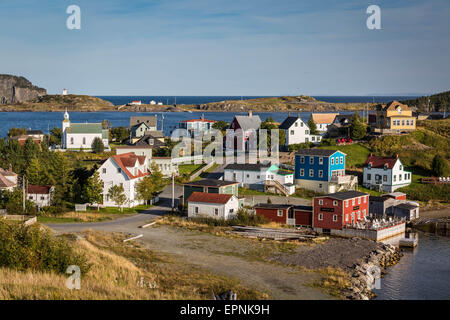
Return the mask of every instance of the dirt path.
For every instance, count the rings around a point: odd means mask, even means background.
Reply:
[[[220,237],[205,233],[185,230],[168,226],[151,227],[147,229],[139,229],[138,224],[142,225],[144,218],[134,219],[126,221],[122,224],[115,222],[88,224],[70,224],[50,225],[56,232],[81,232],[89,229],[112,232],[123,232],[135,235],[144,234],[140,240],[144,246],[152,250],[169,254],[181,261],[204,268],[220,275],[237,278],[245,285],[266,292],[274,299],[331,299],[333,298],[320,290],[309,286],[313,282],[319,280],[319,275],[313,272],[304,272],[294,267],[285,266],[275,263],[264,262],[257,257],[261,246],[256,242],[244,239]]]

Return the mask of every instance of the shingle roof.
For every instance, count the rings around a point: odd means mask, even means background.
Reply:
[[[209,203],[216,204],[225,204],[235,195],[231,194],[225,194],[209,193],[195,192],[191,194],[191,196],[186,200],[189,202]]]
[[[229,164],[223,169],[226,170],[231,170],[250,171],[260,171],[265,168],[266,169],[270,168],[271,166],[271,164],[264,164],[258,163],[256,164]]]
[[[27,188],[27,193],[32,194],[49,194],[52,187],[53,186],[46,186],[32,185],[28,185]]]
[[[293,124],[300,118],[298,117],[290,116],[286,118],[279,127],[279,129],[283,129],[286,130],[290,129]]]
[[[235,118],[236,120],[239,124],[240,128],[244,131],[250,130],[252,129],[257,130],[259,129],[261,124],[261,120],[259,116],[258,115],[246,116],[240,115],[236,115]]]
[[[372,168],[383,168],[386,164],[388,169],[392,169],[395,165],[398,159],[398,157],[389,157],[375,156],[371,153],[366,160],[365,165],[363,166],[367,166],[370,164]]]
[[[130,127],[140,123],[146,123],[148,126],[155,127],[157,126],[157,115],[153,115],[155,116],[134,116],[130,117]]]
[[[313,119],[316,124],[329,124],[333,123],[336,117],[337,116],[340,114],[336,113],[313,113],[312,116]]]
[[[102,124],[100,123],[71,123],[69,128],[67,128],[67,132],[75,134],[80,133],[97,133],[102,134],[103,128]]]
[[[0,172],[0,188],[7,188],[14,187],[15,185],[14,183],[9,180]]]
[[[345,200],[363,196],[365,196],[368,194],[357,191],[343,191],[345,192],[340,192],[317,197],[317,198],[326,197],[327,197],[339,200]]]
[[[229,181],[218,180],[212,179],[206,179],[202,180],[184,183],[183,185],[196,186],[216,187],[220,187],[225,186],[239,184],[239,182]]]
[[[295,153],[297,154],[295,155],[300,155],[319,156],[330,156],[339,151],[339,150],[320,149],[301,149]]]
[[[147,172],[143,172],[139,169],[136,175],[130,172],[127,168],[128,167],[133,167],[135,166],[137,161],[142,165],[145,161],[146,156],[138,156],[133,153],[129,152],[131,153],[126,153],[118,155],[115,155],[111,157],[113,160],[122,170],[128,177],[130,179],[135,179],[141,177],[147,176],[151,173]]]
[[[418,206],[410,203],[404,203],[394,206],[401,209],[411,210],[415,210],[414,209],[418,208]]]

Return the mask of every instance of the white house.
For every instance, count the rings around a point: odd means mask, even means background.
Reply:
[[[109,158],[104,162],[98,170],[100,178],[103,182],[103,206],[117,206],[113,200],[109,197],[108,193],[110,188],[115,185],[122,185],[127,199],[127,204],[124,206],[133,207],[144,203],[142,201],[137,199],[136,190],[135,188],[137,183],[142,179],[150,174],[148,170],[148,161],[146,155],[136,155],[132,152],[115,155]]]
[[[201,136],[209,133],[209,132],[212,128],[213,124],[217,122],[216,121],[203,118],[205,117],[201,115],[200,119],[196,119],[184,120],[179,122],[179,128],[188,130],[188,131],[192,137],[197,136]]]
[[[47,207],[51,205],[52,197],[54,191],[54,187],[52,186],[27,185],[27,199],[35,203],[39,208],[43,207]]]
[[[237,212],[239,208],[239,200],[235,195],[231,194],[203,193],[204,192],[193,192],[187,201],[188,203],[188,218],[201,217],[206,217],[218,219],[223,219],[227,220],[234,216]]]
[[[170,157],[153,157],[150,165],[154,163],[158,166],[163,175],[167,177],[172,176],[173,173],[176,177],[179,174],[178,163],[174,162],[172,158]]]
[[[0,168],[0,190],[14,191],[12,190],[16,187],[18,183],[17,178],[18,178],[17,174],[12,171],[12,166],[10,166],[8,170],[7,170]]]
[[[314,135],[310,134],[310,129],[306,123],[298,116],[297,117],[293,116],[288,116],[279,127],[280,130],[284,130],[286,132],[286,136],[285,147],[293,144],[297,144],[311,142],[316,143],[320,142],[322,138],[321,135]]]
[[[318,132],[322,134],[322,135],[326,133],[328,129],[328,126],[332,125],[334,123],[335,119],[339,114],[337,113],[313,113],[311,116],[316,125],[316,128]]]
[[[267,164],[260,163],[256,164],[229,164],[224,169],[224,181],[232,181],[239,182],[241,187],[246,187],[257,190],[263,190],[269,185],[275,188],[284,189],[283,193],[291,194],[295,193],[294,177],[294,173],[282,170],[277,166],[269,163]]]
[[[367,188],[372,188],[387,192],[393,192],[397,189],[407,186],[411,183],[412,176],[411,172],[403,170],[405,169],[397,154],[395,157],[383,157],[370,154],[365,163],[363,171],[363,186]]]
[[[109,132],[107,129],[103,129],[102,123],[71,123],[70,121],[68,112],[66,111],[64,115],[64,119],[62,123],[63,138],[62,139],[62,149],[68,149],[79,150],[81,149],[90,150],[93,142],[95,138],[100,138],[107,149],[109,148]]]

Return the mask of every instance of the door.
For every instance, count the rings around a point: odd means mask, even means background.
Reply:
[[[288,210],[287,221],[287,225],[296,225],[296,223],[293,209],[292,208]]]

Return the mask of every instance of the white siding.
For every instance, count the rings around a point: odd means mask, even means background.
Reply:
[[[225,204],[215,204],[209,203],[189,202],[188,205],[188,218],[199,217],[206,217],[220,219],[228,219],[237,213],[239,206],[239,200],[234,196]],[[196,212],[196,207],[197,209],[198,212]],[[217,214],[215,213],[217,209]]]

